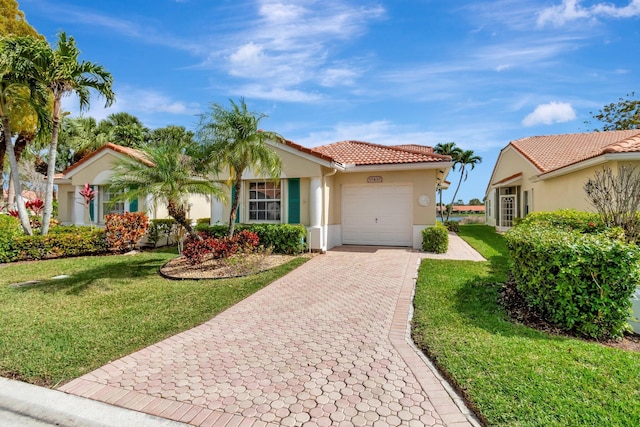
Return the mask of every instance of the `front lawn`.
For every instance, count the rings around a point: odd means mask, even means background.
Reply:
[[[415,307],[413,335],[416,342],[459,387],[487,424],[509,426],[640,426],[640,353],[630,352],[572,338],[548,334],[511,322],[497,301],[499,288],[507,276],[507,250],[503,238],[486,225],[460,226],[459,234],[489,260],[482,263],[425,259],[421,264],[414,303]]]
[[[298,258],[272,270],[250,277],[221,280],[185,281],[170,281],[160,277],[157,272],[161,265],[177,255],[168,251],[153,251],[130,256],[82,257],[23,263],[0,266],[0,375],[50,387],[68,381],[120,357],[202,323],[302,264],[306,259]],[[7,285],[33,280],[44,280],[39,284],[16,288]],[[59,275],[68,275],[69,278],[51,279]]]

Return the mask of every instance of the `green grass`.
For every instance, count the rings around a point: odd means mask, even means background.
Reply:
[[[303,263],[304,258],[297,258],[287,264],[254,276],[226,280],[172,281],[161,278],[157,273],[161,265],[177,255],[166,251],[155,251],[126,256],[84,257],[6,265],[0,268],[0,375],[50,387],[77,377],[113,360],[204,322]],[[39,285],[21,288],[12,288],[6,285],[29,280],[44,280]],[[52,280],[53,276],[64,274],[71,278]]]
[[[487,424],[507,426],[640,426],[640,354],[603,346],[597,343],[548,334],[511,322],[497,301],[499,287],[506,279],[508,260],[504,239],[487,226],[471,225],[460,227],[459,235],[489,260],[481,263],[425,259],[421,264],[415,298],[414,339],[437,364],[457,385]]]

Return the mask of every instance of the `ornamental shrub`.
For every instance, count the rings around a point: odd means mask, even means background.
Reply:
[[[92,255],[101,254],[107,252],[108,247],[104,229],[88,227],[82,227],[68,226],[66,227],[55,227],[51,229],[51,233],[45,236],[39,235],[27,236],[23,235],[14,239],[15,247],[18,253],[15,260],[35,260],[86,255]]]
[[[613,239],[606,233],[589,234],[576,230],[567,230],[560,227],[549,227],[545,221],[537,224],[519,225],[505,234],[511,258],[511,273],[518,290],[530,306],[542,315],[546,320],[578,334],[598,339],[621,336],[626,328],[631,304],[630,298],[639,282],[640,251],[636,246],[617,239]]]
[[[5,263],[13,261],[16,259],[18,252],[14,243],[14,238],[15,238],[23,234],[23,231],[19,219],[9,215],[0,214],[0,263]]]
[[[524,218],[518,219],[517,225],[526,226],[536,224],[540,226],[558,228],[566,230],[575,230],[584,233],[598,233],[606,230],[606,227],[599,214],[570,209],[564,209],[548,212],[534,212],[527,214]]]
[[[251,253],[257,248],[260,242],[257,234],[246,230],[242,230],[231,237],[208,237],[201,239],[187,238],[183,246],[182,254],[192,266],[203,262],[206,258],[217,259],[227,258],[238,253]]]
[[[307,231],[303,225],[283,224],[240,224],[235,227],[235,233],[245,230],[256,233],[260,241],[260,244],[266,248],[272,248],[273,253],[284,254],[299,254],[303,252],[307,249],[307,245],[306,241]],[[215,225],[199,224],[194,228],[203,238],[212,237],[220,238],[226,236],[228,229],[226,225]]]
[[[109,246],[109,250],[116,252],[125,252],[134,249],[144,236],[148,227],[148,217],[142,212],[126,212],[122,214],[110,214],[105,216],[106,237]]]
[[[429,227],[422,230],[422,250],[426,252],[439,253],[446,253],[448,249],[449,237],[449,230],[442,224],[438,222],[435,226]]]
[[[454,232],[458,232],[459,230],[459,222],[457,221],[452,220],[448,220],[444,222],[444,226],[450,231]]]
[[[160,240],[166,238],[166,244],[168,245],[172,243],[172,238],[176,233],[178,225],[174,218],[169,218],[165,219],[153,219],[149,221],[149,227],[147,233],[147,242],[155,248]]]

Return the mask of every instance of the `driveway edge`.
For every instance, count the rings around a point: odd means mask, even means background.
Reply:
[[[413,254],[407,264],[404,280],[394,314],[389,336],[391,343],[408,365],[435,408],[438,414],[440,414],[445,425],[459,427],[466,426],[481,427],[481,424],[473,413],[466,405],[464,400],[440,373],[437,368],[415,344],[411,336],[411,323],[414,311],[413,302],[417,280],[417,274],[421,259],[417,254]]]

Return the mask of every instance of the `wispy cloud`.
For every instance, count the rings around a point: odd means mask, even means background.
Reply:
[[[567,103],[549,102],[551,103],[538,105],[535,110],[523,119],[522,124],[527,127],[533,126],[541,124],[550,125],[556,123],[562,123],[574,120],[576,119],[576,113],[571,104]]]
[[[549,7],[541,11],[538,16],[537,22],[540,27],[550,24],[556,26],[561,26],[569,22],[579,20],[594,20],[601,17],[622,18],[628,18],[640,16],[640,0],[632,0],[625,6],[616,6],[610,3],[597,3],[587,7],[582,5],[582,0],[562,0],[561,4]]]

